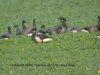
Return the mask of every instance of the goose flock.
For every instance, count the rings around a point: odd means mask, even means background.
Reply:
[[[46,29],[45,25],[41,25],[40,29],[38,31],[37,29],[36,22],[35,24],[35,19],[33,19],[33,22],[32,27],[28,28],[27,28],[25,24],[27,22],[24,20],[22,20],[22,28],[19,28],[18,25],[13,26],[16,28],[16,36],[25,35],[30,36],[33,41],[37,43],[41,43],[53,41],[53,39],[49,36],[52,36],[54,34],[59,34],[67,32],[71,32],[75,33],[80,32],[86,32],[87,33],[96,32],[100,31],[100,16],[98,16],[97,20],[98,18],[98,20],[97,24],[89,26],[82,28],[77,27],[73,26],[71,26],[67,25],[67,19],[64,17],[59,17],[58,20],[60,21],[60,25],[54,26],[50,28]],[[13,37],[13,33],[11,32],[11,28],[9,25],[8,28],[7,32],[6,32],[0,36],[0,39],[6,39],[7,40]],[[100,34],[99,34],[95,36],[98,38],[100,38]]]

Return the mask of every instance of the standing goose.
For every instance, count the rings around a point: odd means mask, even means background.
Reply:
[[[16,35],[26,35],[27,33],[27,29],[25,25],[26,21],[24,20],[22,20],[22,29],[18,29],[20,28],[17,26],[16,33]]]
[[[12,37],[11,27],[8,27],[8,31],[2,35],[1,35],[0,39],[4,39],[7,40]]]
[[[34,31],[31,37],[31,39],[37,43],[41,43],[53,41],[54,40],[49,37],[43,34],[38,34]]]
[[[89,33],[90,32],[95,32],[100,31],[100,16],[98,16],[98,21],[97,25],[89,26],[88,27],[84,27],[81,31]]]
[[[27,34],[28,36],[32,36],[33,31],[36,31],[36,28],[35,19],[33,19],[33,23],[31,28],[27,29]]]

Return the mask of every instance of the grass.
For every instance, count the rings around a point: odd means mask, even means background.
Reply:
[[[15,29],[13,28],[12,31],[14,32],[13,37],[12,39],[8,40],[0,40],[0,74],[3,75],[67,75],[99,75],[96,73],[96,69],[100,68],[100,39],[95,39],[95,35],[99,33],[89,33],[91,34],[83,33],[82,32],[75,34],[71,33],[67,33],[58,35],[51,36],[55,39],[53,40],[55,41],[47,43],[39,44],[34,43],[30,38],[31,37],[23,36],[19,37],[15,36]],[[97,23],[97,16],[100,15],[100,0],[25,0],[0,0],[0,35],[6,31],[7,26],[9,26],[13,27],[14,23],[20,25],[23,19],[27,21],[27,27],[30,27],[32,24],[32,19],[34,18],[36,19],[36,23],[38,28],[43,24],[47,26],[45,27],[49,27],[60,24],[58,23],[60,22],[56,19],[60,16],[65,16],[68,20],[68,24],[73,26],[73,25],[77,26],[81,28],[87,26],[94,24],[93,25]],[[38,67],[34,65],[32,66],[10,66],[10,64],[72,64],[75,66],[42,66]]]

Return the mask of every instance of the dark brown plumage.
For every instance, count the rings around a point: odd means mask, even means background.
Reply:
[[[37,43],[41,43],[46,42],[53,41],[51,38],[43,34],[39,34],[35,32],[34,31],[31,37],[31,39]]]
[[[100,16],[98,16],[98,23],[97,24],[92,26],[85,27],[80,31],[87,32],[89,33],[90,32],[95,32],[100,31]]]

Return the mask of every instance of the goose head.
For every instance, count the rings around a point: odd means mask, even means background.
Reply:
[[[66,18],[62,17],[59,17],[58,19],[63,22],[66,22],[67,21]]]

